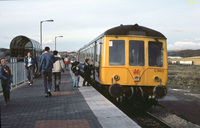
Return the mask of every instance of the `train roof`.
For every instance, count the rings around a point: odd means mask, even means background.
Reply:
[[[166,37],[161,33],[157,31],[146,27],[140,26],[137,24],[133,25],[121,25],[117,27],[112,28],[108,30],[103,34],[106,35],[138,35],[147,36],[156,37],[165,38],[166,40]]]
[[[135,35],[148,36],[158,38],[162,38],[166,39],[166,37],[161,33],[157,31],[146,27],[140,26],[137,24],[133,25],[121,25],[117,27],[112,28],[106,31],[93,40],[89,43],[84,46],[77,51],[79,51],[89,46],[99,39],[103,37],[105,35]]]

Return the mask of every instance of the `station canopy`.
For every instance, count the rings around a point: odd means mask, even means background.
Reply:
[[[27,56],[25,55],[29,52],[31,52],[31,54],[35,57],[37,52],[41,52],[42,50],[41,44],[38,42],[25,36],[21,35],[19,36],[18,36],[12,39],[11,43],[10,44],[10,53],[11,51],[10,56],[13,57],[22,57]]]

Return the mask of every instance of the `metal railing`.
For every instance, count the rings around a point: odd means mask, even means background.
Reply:
[[[13,83],[11,84],[11,88],[18,86],[18,85],[27,81],[26,72],[26,70],[24,70],[24,58],[18,58],[14,57],[16,58],[5,58],[7,62],[7,65],[10,67],[11,73],[13,76]],[[0,91],[2,91],[1,80],[0,81]]]

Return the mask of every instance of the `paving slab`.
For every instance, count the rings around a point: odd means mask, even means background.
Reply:
[[[93,128],[100,128],[102,127],[97,119],[84,99],[84,98],[78,89],[72,87],[73,81],[69,72],[65,72],[64,75],[62,72],[62,80],[60,90],[60,92],[52,92],[52,97],[45,97],[44,90],[42,83],[42,79],[40,78],[34,79],[34,83],[31,87],[26,84],[16,88],[11,91],[11,102],[9,106],[5,107],[4,104],[3,95],[0,96],[1,118],[1,127],[4,128],[41,128],[39,127],[46,128],[55,128],[61,127],[66,128],[78,128],[82,127]],[[54,88],[51,89],[54,90]]]

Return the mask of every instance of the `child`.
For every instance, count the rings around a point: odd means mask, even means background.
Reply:
[[[80,62],[78,62],[77,61],[76,66],[75,70],[76,68],[75,73],[74,85],[72,86],[79,88],[79,84],[80,74]]]

